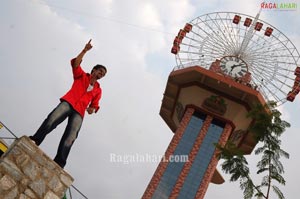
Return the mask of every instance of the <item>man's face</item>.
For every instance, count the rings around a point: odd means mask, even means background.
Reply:
[[[94,69],[91,75],[97,79],[100,79],[105,76],[106,72],[106,70],[102,68],[98,68],[100,69]]]

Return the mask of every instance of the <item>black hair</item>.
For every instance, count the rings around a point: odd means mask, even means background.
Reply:
[[[107,70],[105,66],[99,64],[95,65],[91,71],[92,74],[93,70],[97,70],[102,68],[106,71],[104,72],[107,72]]]

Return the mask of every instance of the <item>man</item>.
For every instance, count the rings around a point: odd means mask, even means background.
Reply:
[[[54,129],[62,122],[68,117],[68,122],[65,130],[60,142],[54,161],[63,168],[64,168],[69,153],[73,143],[77,137],[82,124],[83,119],[86,111],[90,114],[98,112],[99,106],[99,101],[101,97],[102,91],[100,85],[97,81],[106,75],[107,69],[102,65],[98,65],[94,66],[90,74],[84,72],[80,65],[82,59],[87,51],[89,51],[92,47],[90,39],[82,51],[81,51],[77,57],[71,60],[71,64],[72,68],[74,81],[72,86],[70,90],[60,99],[60,103],[48,116],[34,135],[29,137],[38,145],[40,145],[48,133],[49,133]]]

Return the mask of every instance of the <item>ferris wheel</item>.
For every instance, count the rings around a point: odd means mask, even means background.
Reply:
[[[300,55],[294,44],[279,30],[275,27],[266,22],[259,19],[260,12],[254,17],[240,13],[226,12],[216,12],[199,16],[188,23],[180,30],[173,43],[172,53],[176,54],[176,61],[177,65],[174,70],[176,70],[196,65],[206,69],[210,69],[213,63],[217,63],[223,74],[230,76],[235,79],[241,79],[248,75],[247,85],[259,90],[265,99],[276,101],[278,106],[287,101],[293,101],[300,90]]]

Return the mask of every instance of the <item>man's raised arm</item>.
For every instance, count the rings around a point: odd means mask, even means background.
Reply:
[[[78,55],[75,59],[75,61],[73,63],[72,67],[76,67],[79,66],[82,60],[82,59],[86,52],[90,50],[93,46],[91,44],[91,38],[87,44],[86,44],[84,48]]]

